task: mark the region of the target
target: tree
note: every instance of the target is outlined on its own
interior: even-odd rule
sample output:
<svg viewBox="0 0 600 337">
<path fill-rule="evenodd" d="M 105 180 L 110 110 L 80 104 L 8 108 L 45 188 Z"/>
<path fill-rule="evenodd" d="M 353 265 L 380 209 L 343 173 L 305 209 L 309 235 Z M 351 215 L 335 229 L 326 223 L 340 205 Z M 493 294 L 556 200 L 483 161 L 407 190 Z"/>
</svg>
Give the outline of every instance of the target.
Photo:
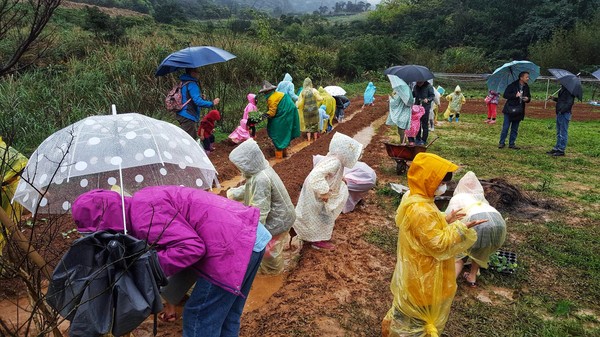
<svg viewBox="0 0 600 337">
<path fill-rule="evenodd" d="M 49 35 L 42 35 L 43 30 L 53 14 L 55 9 L 59 6 L 61 0 L 32 0 L 28 1 L 12 0 L 0 0 L 0 40 L 8 46 L 8 52 L 5 54 L 0 54 L 0 76 L 22 69 L 30 65 L 43 56 L 49 46 L 47 42 Z M 32 54 L 26 61 L 22 61 L 25 54 Z"/>
</svg>

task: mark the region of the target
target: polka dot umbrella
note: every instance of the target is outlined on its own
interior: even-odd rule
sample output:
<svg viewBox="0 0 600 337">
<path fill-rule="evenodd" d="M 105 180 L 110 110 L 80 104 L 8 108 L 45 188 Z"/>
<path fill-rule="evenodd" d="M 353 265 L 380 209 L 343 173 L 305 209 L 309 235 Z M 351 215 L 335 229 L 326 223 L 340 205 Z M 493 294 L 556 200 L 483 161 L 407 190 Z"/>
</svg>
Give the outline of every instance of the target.
<svg viewBox="0 0 600 337">
<path fill-rule="evenodd" d="M 116 114 L 111 115 L 91 116 L 62 129 L 51 135 L 40 145 L 32 155 L 25 169 L 13 199 L 21 204 L 33 213 L 41 212 L 55 214 L 69 211 L 72 203 L 77 196 L 92 189 L 118 189 L 131 194 L 145 186 L 168 185 L 179 185 L 207 189 L 218 183 L 214 166 L 199 145 L 178 126 L 136 113 Z"/>
</svg>

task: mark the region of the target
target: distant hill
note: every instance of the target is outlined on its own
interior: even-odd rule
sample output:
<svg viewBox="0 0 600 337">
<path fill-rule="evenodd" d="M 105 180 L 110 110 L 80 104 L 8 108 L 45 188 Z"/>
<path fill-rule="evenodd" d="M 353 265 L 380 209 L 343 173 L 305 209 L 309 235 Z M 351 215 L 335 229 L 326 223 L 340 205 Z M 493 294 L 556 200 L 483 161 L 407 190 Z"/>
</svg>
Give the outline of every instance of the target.
<svg viewBox="0 0 600 337">
<path fill-rule="evenodd" d="M 143 16 L 148 15 L 139 12 L 123 8 L 105 7 L 83 3 L 68 1 L 63 0 L 59 6 L 63 8 L 78 9 L 82 9 L 86 6 L 95 6 L 99 8 L 99 10 L 111 16 Z"/>
</svg>

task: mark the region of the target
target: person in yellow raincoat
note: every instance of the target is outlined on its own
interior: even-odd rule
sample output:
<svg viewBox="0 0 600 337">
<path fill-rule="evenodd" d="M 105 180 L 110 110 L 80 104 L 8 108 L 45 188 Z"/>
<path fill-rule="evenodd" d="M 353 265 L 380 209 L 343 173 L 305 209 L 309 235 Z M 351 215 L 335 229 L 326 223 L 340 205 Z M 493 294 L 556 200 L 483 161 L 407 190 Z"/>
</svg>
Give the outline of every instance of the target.
<svg viewBox="0 0 600 337">
<path fill-rule="evenodd" d="M 434 205 L 434 197 L 445 192 L 446 181 L 450 180 L 453 172 L 458 168 L 455 164 L 434 154 L 420 152 L 414 159 L 408 171 L 408 183 L 410 190 L 404 195 L 397 211 L 396 223 L 399 228 L 397 251 L 397 262 L 390 287 L 394 297 L 392 306 L 382 322 L 382 336 L 387 337 L 409 336 L 430 337 L 440 336 L 448 318 L 450 309 L 456 290 L 454 259 L 455 255 L 467 249 L 476 241 L 476 231 L 470 228 L 482 222 L 480 221 L 464 223 L 458 220 L 462 215 L 457 211 L 446 216 Z"/>
<path fill-rule="evenodd" d="M 25 167 L 28 161 L 28 159 L 16 150 L 5 143 L 0 135 L 0 174 L 3 179 L 0 193 L 1 195 L 1 204 L 2 208 L 7 215 L 9 219 L 15 222 L 19 220 L 22 210 L 22 206 L 17 203 L 12 204 L 10 203 L 19 182 L 21 172 Z M 5 243 L 5 239 L 3 233 L 6 233 L 6 228 L 2 227 L 0 233 L 0 256 L 2 253 L 2 249 Z"/>
<path fill-rule="evenodd" d="M 336 105 L 336 101 L 334 97 L 330 94 L 321 86 L 317 89 L 319 93 L 323 99 L 322 103 L 320 103 L 326 105 L 326 112 L 329 117 L 327 125 L 324 128 L 325 131 L 330 130 L 333 126 L 333 119 L 335 115 Z"/>
<path fill-rule="evenodd" d="M 459 121 L 460 113 L 462 106 L 466 101 L 465 97 L 462 93 L 459 84 L 455 88 L 454 92 L 446 96 L 446 98 L 449 102 L 448 106 L 443 116 L 451 123 L 454 118 L 457 123 Z"/>
<path fill-rule="evenodd" d="M 298 109 L 300 128 L 301 132 L 306 132 L 308 141 L 311 141 L 311 135 L 314 135 L 315 141 L 318 137 L 318 128 L 319 120 L 318 109 L 323 99 L 318 90 L 313 87 L 312 80 L 308 77 L 304 80 L 303 89 L 299 96 L 298 101 L 295 103 Z"/>
</svg>

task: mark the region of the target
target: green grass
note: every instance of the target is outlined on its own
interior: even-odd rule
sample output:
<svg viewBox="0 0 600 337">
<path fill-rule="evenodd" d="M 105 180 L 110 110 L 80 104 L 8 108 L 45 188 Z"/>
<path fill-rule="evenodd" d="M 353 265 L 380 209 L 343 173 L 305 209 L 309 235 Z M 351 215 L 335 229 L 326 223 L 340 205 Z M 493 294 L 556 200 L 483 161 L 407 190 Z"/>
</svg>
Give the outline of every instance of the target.
<svg viewBox="0 0 600 337">
<path fill-rule="evenodd" d="M 518 187 L 533 199 L 549 199 L 554 206 L 529 219 L 516 213 L 503 213 L 507 220 L 508 236 L 503 248 L 517 253 L 518 267 L 516 272 L 510 276 L 483 269 L 478 279 L 479 287 L 474 292 L 459 286 L 445 333 L 454 336 L 600 336 L 600 229 L 600 120 L 583 122 L 571 120 L 566 157 L 554 158 L 545 154 L 555 143 L 554 119 L 528 119 L 521 122 L 517 143 L 522 149 L 518 151 L 497 148 L 501 124 L 491 126 L 481 123 L 484 112 L 480 115 L 462 114 L 460 123 L 439 125 L 430 137 L 441 137 L 427 150 L 461 165 L 454 179 L 458 181 L 468 170 L 475 172 L 480 179 L 503 178 Z M 364 235 L 365 240 L 393 255 L 397 234 L 384 228 L 371 230 Z M 392 203 L 391 193 L 384 187 L 377 190 L 376 196 Z M 492 294 L 496 288 L 511 294 L 511 299 Z M 486 303 L 476 298 L 477 294 L 484 294 L 490 297 L 492 303 Z"/>
</svg>

